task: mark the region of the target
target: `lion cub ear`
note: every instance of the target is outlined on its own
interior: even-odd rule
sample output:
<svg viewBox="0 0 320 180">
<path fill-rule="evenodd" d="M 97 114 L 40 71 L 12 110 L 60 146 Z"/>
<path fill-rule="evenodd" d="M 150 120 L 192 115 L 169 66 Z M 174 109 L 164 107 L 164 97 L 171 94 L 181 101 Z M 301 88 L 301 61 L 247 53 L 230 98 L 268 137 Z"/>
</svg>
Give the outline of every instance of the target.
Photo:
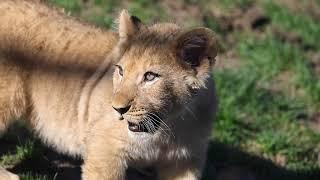
<svg viewBox="0 0 320 180">
<path fill-rule="evenodd" d="M 119 36 L 121 40 L 127 40 L 134 36 L 143 26 L 143 24 L 140 19 L 135 16 L 130 16 L 127 10 L 122 10 L 119 17 Z"/>
<path fill-rule="evenodd" d="M 217 44 L 213 31 L 207 28 L 200 27 L 202 28 L 197 28 L 184 32 L 177 38 L 176 42 L 176 46 L 175 48 L 178 58 L 183 60 L 186 64 L 194 68 L 196 68 L 206 63 L 202 61 L 208 60 L 209 65 L 213 64 L 214 62 L 214 58 L 216 57 L 217 53 Z"/>
<path fill-rule="evenodd" d="M 212 67 L 214 63 L 217 52 L 217 42 L 214 35 L 213 31 L 207 28 L 197 28 L 184 32 L 178 36 L 175 42 L 175 51 L 178 59 L 182 60 L 182 64 L 183 64 L 187 67 L 194 69 L 195 74 L 191 76 L 184 77 L 188 85 L 194 90 L 199 89 L 202 87 L 206 87 L 206 81 L 209 76 Z"/>
</svg>

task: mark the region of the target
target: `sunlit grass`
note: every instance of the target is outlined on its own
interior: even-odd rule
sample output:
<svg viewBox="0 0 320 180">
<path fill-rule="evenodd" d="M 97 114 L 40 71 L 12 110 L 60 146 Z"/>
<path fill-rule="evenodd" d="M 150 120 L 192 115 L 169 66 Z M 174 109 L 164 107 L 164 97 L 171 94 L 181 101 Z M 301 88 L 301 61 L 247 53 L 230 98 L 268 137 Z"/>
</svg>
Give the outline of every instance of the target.
<svg viewBox="0 0 320 180">
<path fill-rule="evenodd" d="M 272 23 L 286 31 L 290 32 L 292 31 L 298 33 L 302 38 L 304 42 L 307 46 L 312 46 L 312 48 L 316 48 L 319 49 L 320 47 L 320 42 L 319 44 L 320 38 L 319 34 L 320 32 L 320 24 L 318 23 L 314 20 L 307 16 L 302 14 L 298 14 L 290 11 L 285 7 L 283 7 L 269 1 L 266 1 L 270 3 L 265 3 L 265 9 L 267 13 L 272 19 Z"/>
</svg>

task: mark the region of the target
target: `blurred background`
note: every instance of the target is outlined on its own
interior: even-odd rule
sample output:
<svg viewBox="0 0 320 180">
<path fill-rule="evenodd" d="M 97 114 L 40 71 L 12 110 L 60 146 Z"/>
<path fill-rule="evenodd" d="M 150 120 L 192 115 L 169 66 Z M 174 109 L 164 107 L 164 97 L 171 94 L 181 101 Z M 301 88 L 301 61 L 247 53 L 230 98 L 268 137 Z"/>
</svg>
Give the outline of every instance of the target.
<svg viewBox="0 0 320 180">
<path fill-rule="evenodd" d="M 205 26 L 215 30 L 220 43 L 220 51 L 213 73 L 216 81 L 220 103 L 219 112 L 212 135 L 212 141 L 209 151 L 209 156 L 204 179 L 233 180 L 287 179 L 320 180 L 320 0 L 145 0 L 49 0 L 50 4 L 65 9 L 66 12 L 104 28 L 115 28 L 114 19 L 121 9 L 127 9 L 134 15 L 148 23 L 169 21 L 177 23 L 186 27 Z M 23 135 L 8 134 L 0 144 L 6 150 L 0 153 L 0 163 L 21 174 L 24 179 L 73 179 L 68 174 L 69 170 L 79 172 L 79 162 L 61 156 L 42 146 L 39 140 L 31 138 L 26 131 Z"/>
</svg>

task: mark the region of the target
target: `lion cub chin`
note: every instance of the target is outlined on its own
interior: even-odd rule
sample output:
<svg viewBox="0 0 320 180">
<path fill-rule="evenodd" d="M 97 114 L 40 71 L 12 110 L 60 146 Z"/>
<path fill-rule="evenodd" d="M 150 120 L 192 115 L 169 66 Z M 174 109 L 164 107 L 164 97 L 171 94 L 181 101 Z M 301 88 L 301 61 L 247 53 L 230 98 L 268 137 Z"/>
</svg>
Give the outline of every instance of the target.
<svg viewBox="0 0 320 180">
<path fill-rule="evenodd" d="M 120 13 L 118 32 L 105 31 L 79 22 L 36 1 L 10 0 L 1 0 L 0 6 L 0 135 L 16 119 L 23 119 L 45 142 L 60 152 L 82 157 L 84 161 L 82 168 L 82 178 L 89 180 L 101 179 L 112 180 L 123 180 L 128 167 L 139 169 L 151 167 L 157 172 L 157 180 L 200 179 L 206 158 L 207 148 L 217 104 L 214 83 L 211 76 L 211 71 L 217 51 L 217 44 L 213 32 L 206 28 L 184 29 L 173 23 L 162 23 L 151 25 L 145 25 L 137 17 L 131 16 L 125 10 Z M 13 175 L 1 168 L 0 180 Z"/>
</svg>

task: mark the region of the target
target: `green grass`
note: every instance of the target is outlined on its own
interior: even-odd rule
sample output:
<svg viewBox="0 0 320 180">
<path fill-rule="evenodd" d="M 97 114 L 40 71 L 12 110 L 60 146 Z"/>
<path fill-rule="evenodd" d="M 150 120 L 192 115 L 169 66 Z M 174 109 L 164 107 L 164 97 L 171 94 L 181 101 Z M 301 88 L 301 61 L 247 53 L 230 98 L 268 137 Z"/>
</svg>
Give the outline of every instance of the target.
<svg viewBox="0 0 320 180">
<path fill-rule="evenodd" d="M 253 0 L 218 0 L 219 3 L 218 4 L 225 8 L 230 9 L 238 7 L 243 8 L 241 9 L 248 7 L 251 3 L 252 5 Z"/>
<path fill-rule="evenodd" d="M 319 144 L 320 138 L 319 134 L 313 132 L 298 119 L 299 115 L 304 114 L 309 117 L 319 106 L 320 99 L 319 78 L 316 77 L 309 65 L 307 57 L 303 49 L 288 42 L 284 42 L 276 37 L 268 30 L 264 37 L 260 37 L 252 36 L 252 34 L 242 33 L 237 37 L 236 51 L 243 63 L 240 68 L 215 72 L 218 90 L 220 98 L 220 111 L 216 125 L 214 137 L 221 142 L 233 145 L 271 160 L 275 160 L 276 156 L 280 155 L 286 159 L 285 165 L 288 169 L 297 170 L 310 170 L 320 168 L 317 159 L 320 148 Z M 289 15 L 288 11 L 279 20 L 279 16 L 273 14 L 279 13 L 282 14 L 285 10 L 274 8 L 271 17 L 272 22 L 283 28 L 288 28 L 292 31 L 300 32 L 307 42 L 314 43 L 308 39 L 315 39 L 320 38 L 313 27 L 320 27 L 320 25 L 310 21 L 305 21 L 299 16 Z M 278 83 L 274 80 L 284 72 L 291 72 L 292 76 L 288 76 L 282 83 L 291 87 L 295 91 L 303 91 L 292 96 L 288 89 L 282 88 L 275 90 L 271 87 Z M 287 22 L 281 25 L 280 21 Z M 301 26 L 297 25 L 301 22 Z"/>
<path fill-rule="evenodd" d="M 81 3 L 77 0 L 49 0 L 49 2 L 58 6 L 63 7 L 66 11 L 71 12 L 74 14 L 79 13 L 81 12 L 82 8 Z"/>
<path fill-rule="evenodd" d="M 267 2 L 270 2 L 265 4 L 265 9 L 267 13 L 272 19 L 273 24 L 281 28 L 286 31 L 290 32 L 291 31 L 298 33 L 302 38 L 305 44 L 312 47 L 313 48 L 319 49 L 320 47 L 320 42 L 319 44 L 320 36 L 319 37 L 320 29 L 320 24 L 318 23 L 314 20 L 307 16 L 302 14 L 298 14 L 291 12 L 286 8 L 278 5 L 269 1 Z"/>
<path fill-rule="evenodd" d="M 21 177 L 21 179 L 26 180 L 48 180 L 50 179 L 46 176 L 39 175 L 35 175 L 31 173 L 25 173 L 27 174 L 23 174 L 19 177 Z M 55 180 L 55 178 L 52 179 Z"/>
<path fill-rule="evenodd" d="M 289 98 L 283 93 L 276 93 L 264 87 L 260 87 L 261 82 L 259 73 L 255 73 L 250 70 L 243 68 L 244 69 L 231 70 L 215 73 L 220 100 L 220 110 L 215 127 L 214 138 L 221 142 L 235 146 L 272 160 L 277 155 L 281 155 L 286 157 L 286 167 L 293 170 L 302 169 L 307 170 L 317 168 L 319 164 L 315 160 L 320 149 L 318 144 L 320 137 L 301 124 L 297 118 L 300 113 L 304 113 L 308 111 L 306 104 L 301 100 Z"/>
<path fill-rule="evenodd" d="M 161 21 L 165 20 L 167 18 L 164 10 L 157 4 L 155 0 L 140 0 L 136 1 L 129 1 L 129 5 L 128 10 L 133 14 L 138 17 L 140 17 L 143 22 L 152 22 L 152 20 L 157 19 L 155 20 Z"/>
<path fill-rule="evenodd" d="M 163 21 L 168 18 L 165 11 L 160 6 L 155 0 L 145 0 L 129 1 L 125 3 L 125 1 L 109 0 L 95 0 L 91 3 L 85 7 L 79 0 L 48 0 L 53 4 L 63 8 L 68 12 L 69 12 L 73 15 L 79 16 L 88 21 L 96 24 L 99 26 L 110 28 L 114 25 L 114 16 L 118 14 L 121 9 L 128 9 L 129 12 L 140 18 L 144 22 L 148 22 L 148 23 L 152 22 L 156 20 L 159 21 Z"/>
<path fill-rule="evenodd" d="M 219 111 L 212 136 L 213 142 L 210 147 L 206 174 L 207 179 L 214 179 L 219 173 L 219 168 L 238 166 L 247 168 L 266 179 L 306 179 L 311 180 L 319 178 L 320 165 L 318 161 L 318 155 L 320 151 L 320 133 L 313 130 L 307 125 L 314 113 L 319 112 L 320 104 L 320 76 L 311 68 L 308 54 L 320 52 L 320 24 L 306 14 L 293 13 L 289 8 L 278 5 L 275 0 L 261 0 L 256 4 L 263 8 L 271 21 L 265 31 L 258 33 L 236 30 L 232 32 L 223 32 L 220 28 L 219 22 L 210 15 L 205 19 L 186 19 L 183 24 L 188 25 L 192 21 L 200 21 L 207 26 L 216 30 L 221 37 L 231 36 L 235 39 L 232 45 L 222 42 L 224 52 L 233 51 L 241 65 L 233 68 L 213 70 L 216 82 L 220 103 Z M 165 8 L 158 1 L 136 0 L 138 1 L 94 0 L 87 5 L 77 0 L 49 0 L 53 4 L 64 8 L 68 11 L 100 26 L 109 28 L 113 26 L 113 17 L 117 15 L 118 11 L 123 8 L 127 8 L 133 14 L 147 22 L 172 20 L 177 17 L 169 17 Z M 34 140 L 29 140 L 24 143 L 18 144 L 17 148 L 0 158 L 0 165 L 13 166 L 26 159 L 39 158 L 34 156 L 41 156 L 41 146 L 35 145 Z M 213 5 L 227 9 L 225 16 L 233 9 L 237 8 L 246 9 L 253 3 L 258 1 L 244 0 L 203 0 L 199 3 L 192 0 L 185 0 L 185 5 L 196 6 L 203 12 Z M 302 40 L 298 45 L 281 39 L 271 29 L 278 28 L 283 31 L 297 33 Z M 48 176 L 27 171 L 22 174 L 23 179 L 46 179 Z"/>
<path fill-rule="evenodd" d="M 34 144 L 33 140 L 29 140 L 21 144 L 17 145 L 15 150 L 14 153 L 5 155 L 6 156 L 2 156 L 0 160 L 0 163 L 4 165 L 4 166 L 8 166 L 16 164 L 25 159 L 32 158 L 32 156 L 34 149 Z"/>
</svg>

